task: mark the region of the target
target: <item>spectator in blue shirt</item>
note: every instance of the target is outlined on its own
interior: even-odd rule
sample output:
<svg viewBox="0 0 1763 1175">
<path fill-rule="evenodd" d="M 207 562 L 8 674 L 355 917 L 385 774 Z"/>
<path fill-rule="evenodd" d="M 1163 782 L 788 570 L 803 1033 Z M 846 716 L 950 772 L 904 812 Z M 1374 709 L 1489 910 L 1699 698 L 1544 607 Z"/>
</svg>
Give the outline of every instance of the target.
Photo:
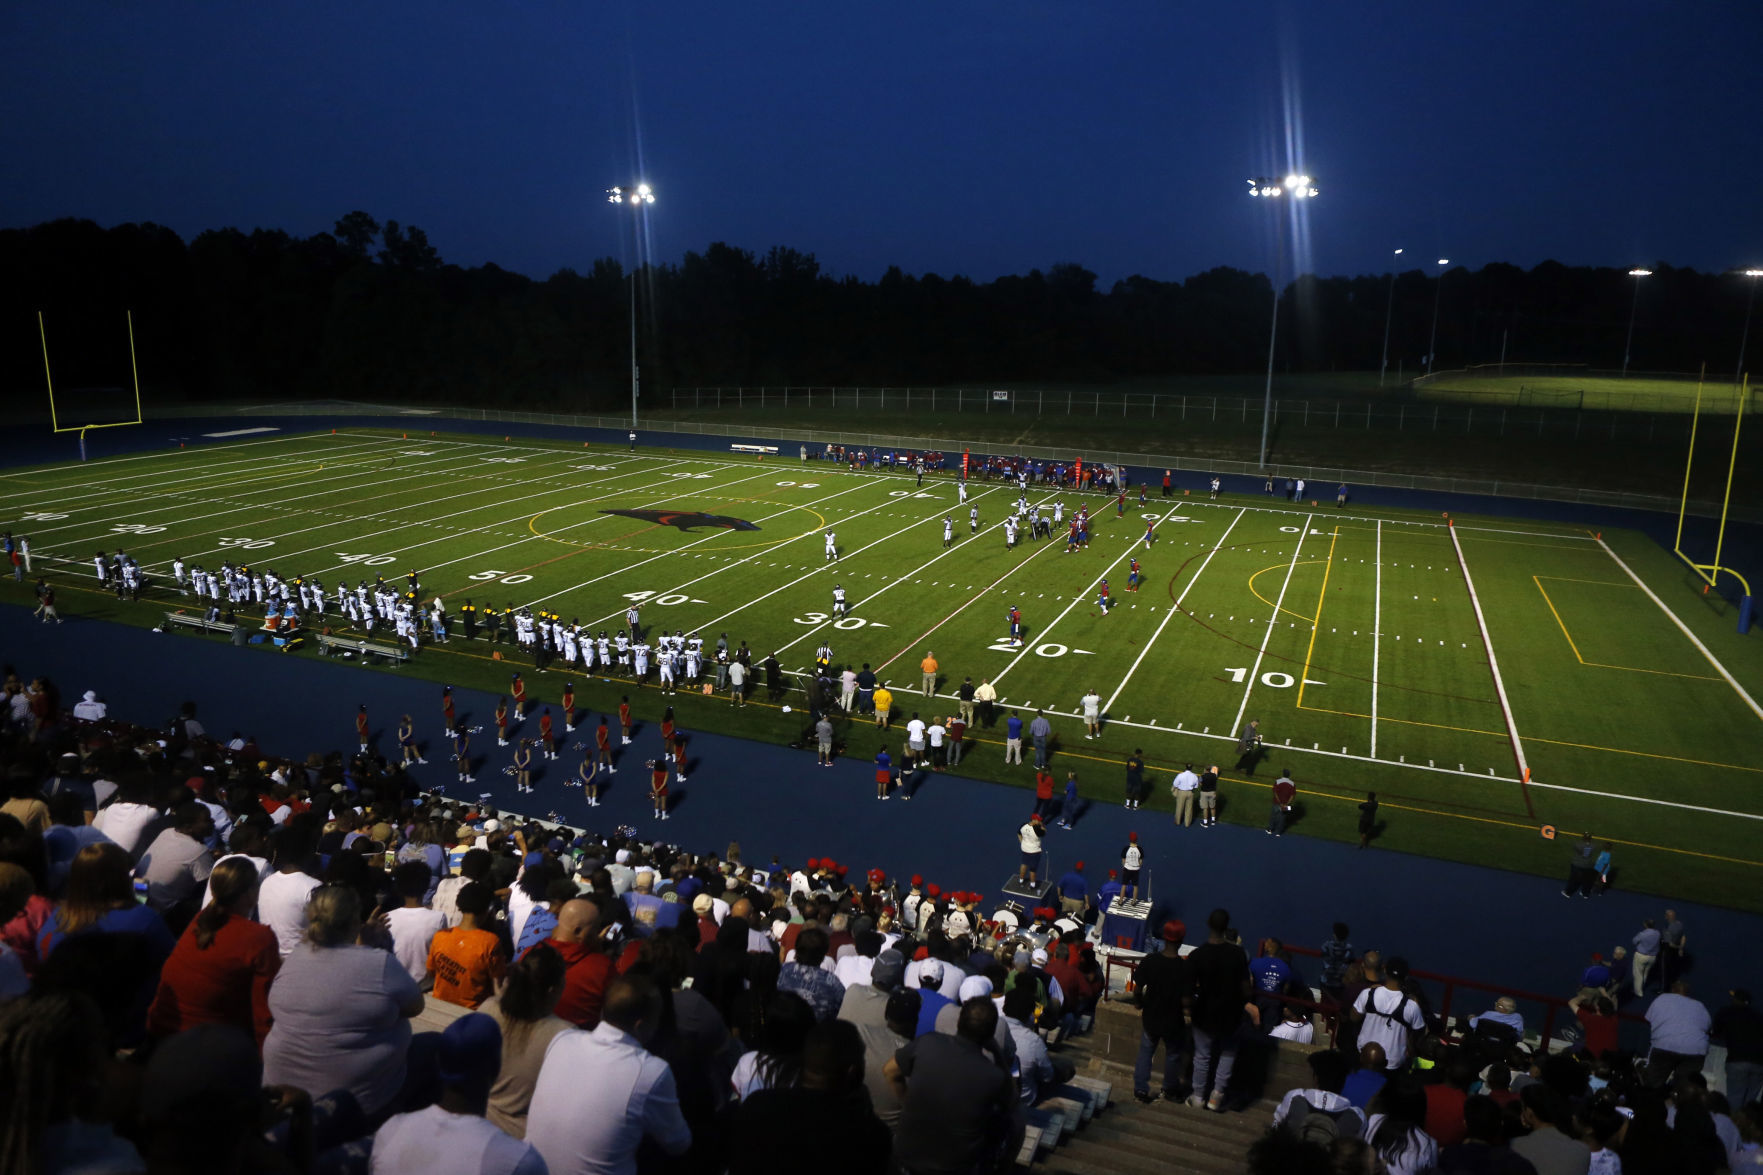
<svg viewBox="0 0 1763 1175">
<path fill-rule="evenodd" d="M 1089 905 L 1087 880 L 1081 875 L 1086 863 L 1077 861 L 1071 869 L 1059 879 L 1058 883 L 1062 912 L 1082 918 L 1087 914 Z"/>
<path fill-rule="evenodd" d="M 1111 869 L 1108 874 L 1108 879 L 1099 888 L 1097 898 L 1098 910 L 1106 912 L 1123 891 L 1123 887 L 1118 878 L 1118 871 Z"/>
<path fill-rule="evenodd" d="M 1021 742 L 1023 726 L 1022 720 L 1016 712 L 1012 711 L 1006 721 L 1006 763 L 1015 762 L 1021 764 Z"/>
<path fill-rule="evenodd" d="M 917 1026 L 916 1036 L 922 1036 L 934 1031 L 937 1015 L 944 1007 L 957 1002 L 941 993 L 939 989 L 944 977 L 944 963 L 935 959 L 929 959 L 922 962 L 919 967 L 918 976 L 921 1005 Z"/>
<path fill-rule="evenodd" d="M 780 970 L 777 990 L 797 994 L 812 1007 L 817 1021 L 822 1022 L 835 1019 L 845 995 L 845 986 L 834 973 L 820 967 L 829 950 L 830 940 L 826 931 L 816 926 L 809 926 L 796 937 L 794 961 L 785 963 Z"/>
<path fill-rule="evenodd" d="M 1261 956 L 1250 962 L 1249 968 L 1255 991 L 1256 1001 L 1261 1010 L 1261 1024 L 1269 1030 L 1280 1021 L 1281 1003 L 1276 997 L 1285 993 L 1294 980 L 1294 974 L 1290 966 L 1281 956 L 1283 945 L 1278 939 L 1270 938 L 1263 941 Z"/>
</svg>

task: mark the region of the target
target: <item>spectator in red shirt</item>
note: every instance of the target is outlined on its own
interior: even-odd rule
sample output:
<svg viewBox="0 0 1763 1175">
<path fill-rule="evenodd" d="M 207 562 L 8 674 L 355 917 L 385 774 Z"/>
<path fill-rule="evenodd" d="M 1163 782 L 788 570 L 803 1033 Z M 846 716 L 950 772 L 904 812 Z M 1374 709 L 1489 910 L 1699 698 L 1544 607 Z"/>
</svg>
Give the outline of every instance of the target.
<svg viewBox="0 0 1763 1175">
<path fill-rule="evenodd" d="M 160 984 L 148 1014 L 148 1034 L 161 1039 L 203 1024 L 226 1024 L 252 1032 L 260 1049 L 272 1024 L 267 995 L 281 963 L 275 932 L 249 917 L 257 902 L 259 875 L 249 860 L 237 857 L 218 862 L 211 875 L 212 898 L 181 936 L 161 972 Z"/>
<path fill-rule="evenodd" d="M 1462 1142 L 1466 1136 L 1464 1109 L 1470 1087 L 1477 1077 L 1473 1064 L 1461 1057 L 1453 1057 L 1445 1066 L 1443 1082 L 1425 1086 L 1426 1111 L 1424 1125 L 1426 1132 L 1442 1147 Z"/>
<path fill-rule="evenodd" d="M 1582 992 L 1568 1002 L 1578 1019 L 1584 1034 L 1582 1045 L 1583 1051 L 1595 1060 L 1618 1048 L 1618 1022 L 1615 1004 L 1609 996 L 1601 993 L 1588 995 Z"/>
<path fill-rule="evenodd" d="M 1283 835 L 1291 813 L 1297 789 L 1288 769 L 1283 769 L 1281 775 L 1274 784 L 1272 790 L 1270 817 L 1266 833 L 1276 837 Z"/>
<path fill-rule="evenodd" d="M 588 898 L 578 898 L 566 902 L 558 913 L 558 924 L 549 943 L 563 960 L 566 968 L 563 993 L 556 1005 L 555 1014 L 583 1029 L 592 1030 L 599 1024 L 604 995 L 613 970 L 613 962 L 602 947 L 603 912 L 596 902 Z"/>
<path fill-rule="evenodd" d="M 0 862 L 13 864 L 23 869 L 30 879 L 30 891 L 22 898 L 22 905 L 0 924 L 0 941 L 16 953 L 27 976 L 34 977 L 39 963 L 38 937 L 54 911 L 54 904 L 47 895 L 49 869 L 43 836 L 29 832 L 15 817 L 0 812 Z"/>
</svg>

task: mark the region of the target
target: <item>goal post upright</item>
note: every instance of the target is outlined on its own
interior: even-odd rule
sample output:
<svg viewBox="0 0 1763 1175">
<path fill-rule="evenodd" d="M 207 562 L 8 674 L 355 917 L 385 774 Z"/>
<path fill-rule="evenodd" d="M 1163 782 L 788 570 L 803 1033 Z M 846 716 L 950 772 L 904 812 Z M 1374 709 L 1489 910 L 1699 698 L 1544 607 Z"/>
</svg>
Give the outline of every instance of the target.
<svg viewBox="0 0 1763 1175">
<path fill-rule="evenodd" d="M 51 415 L 52 434 L 78 432 L 81 461 L 86 459 L 86 434 L 89 430 L 138 425 L 144 422 L 138 371 L 138 361 L 133 330 L 132 309 L 125 309 L 125 318 L 130 357 L 131 382 L 136 412 L 134 419 L 99 423 L 71 424 L 65 427 L 60 425 L 53 387 L 52 372 L 46 337 L 46 328 L 43 311 L 37 311 L 40 343 L 44 362 L 46 387 Z"/>
<path fill-rule="evenodd" d="M 1742 427 L 1750 392 L 1748 375 L 1741 378 L 1736 408 L 1733 437 L 1729 457 L 1729 465 L 1716 532 L 1713 560 L 1708 564 L 1699 563 L 1682 550 L 1682 533 L 1687 510 L 1687 497 L 1699 420 L 1702 384 L 1699 378 L 1692 424 L 1674 548 L 1674 553 L 1704 581 L 1704 592 L 1717 587 L 1720 574 L 1724 571 L 1739 583 L 1742 594 L 1738 603 L 1738 632 L 1742 634 L 1749 632 L 1754 616 L 1754 598 L 1747 579 L 1735 569 L 1723 566 L 1724 536 L 1729 514 L 1731 493 Z"/>
</svg>

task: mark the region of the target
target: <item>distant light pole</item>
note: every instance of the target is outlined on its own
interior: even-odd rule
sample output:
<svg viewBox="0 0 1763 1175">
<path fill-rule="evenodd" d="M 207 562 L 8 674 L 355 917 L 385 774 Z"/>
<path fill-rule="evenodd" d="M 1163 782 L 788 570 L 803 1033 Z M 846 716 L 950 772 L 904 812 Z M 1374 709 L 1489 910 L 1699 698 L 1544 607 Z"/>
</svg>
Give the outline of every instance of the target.
<svg viewBox="0 0 1763 1175">
<path fill-rule="evenodd" d="M 1382 358 L 1380 366 L 1380 389 L 1384 386 L 1387 364 L 1388 349 L 1393 309 L 1393 284 L 1396 274 L 1392 265 L 1392 271 L 1389 279 L 1386 306 L 1386 326 L 1383 343 Z M 1405 251 L 1401 248 L 1397 248 L 1392 255 L 1399 257 Z"/>
<path fill-rule="evenodd" d="M 639 381 L 636 322 L 636 310 L 637 272 L 640 267 L 642 234 L 639 226 L 636 233 L 636 261 L 630 274 L 630 349 L 631 371 L 631 427 L 633 434 L 637 428 Z M 639 214 L 655 202 L 654 192 L 647 183 L 639 183 L 633 188 L 614 187 L 607 190 L 608 202 L 615 205 L 627 205 Z"/>
<path fill-rule="evenodd" d="M 1259 466 L 1266 469 L 1271 416 L 1271 384 L 1274 367 L 1278 312 L 1280 293 L 1277 280 L 1280 258 L 1283 248 L 1283 208 L 1276 217 L 1276 249 L 1271 283 L 1273 288 L 1272 313 Z M 1251 197 L 1274 199 L 1284 196 L 1296 200 L 1315 198 L 1319 194 L 1308 175 L 1290 174 L 1282 181 L 1265 177 L 1249 178 Z"/>
<path fill-rule="evenodd" d="M 1740 271 L 1740 275 L 1751 279 L 1743 330 L 1741 336 L 1741 345 L 1738 357 L 1738 367 L 1735 377 L 1735 385 L 1742 383 L 1744 375 L 1744 363 L 1750 322 L 1756 291 L 1758 278 L 1763 278 L 1763 268 L 1751 268 Z"/>
<path fill-rule="evenodd" d="M 1446 271 L 1442 268 L 1438 277 L 1435 292 L 1435 306 L 1429 342 L 1426 371 L 1429 376 L 1433 371 L 1436 348 L 1436 335 L 1442 291 L 1442 281 Z M 1448 258 L 1441 258 L 1436 262 L 1440 267 L 1447 267 L 1450 263 Z"/>
<path fill-rule="evenodd" d="M 1629 367 L 1633 332 L 1641 283 L 1639 279 L 1652 275 L 1653 271 L 1639 267 L 1628 270 L 1628 275 L 1636 279 L 1634 286 L 1634 294 L 1631 304 L 1631 313 L 1628 326 L 1622 370 L 1622 376 L 1625 377 Z"/>
</svg>

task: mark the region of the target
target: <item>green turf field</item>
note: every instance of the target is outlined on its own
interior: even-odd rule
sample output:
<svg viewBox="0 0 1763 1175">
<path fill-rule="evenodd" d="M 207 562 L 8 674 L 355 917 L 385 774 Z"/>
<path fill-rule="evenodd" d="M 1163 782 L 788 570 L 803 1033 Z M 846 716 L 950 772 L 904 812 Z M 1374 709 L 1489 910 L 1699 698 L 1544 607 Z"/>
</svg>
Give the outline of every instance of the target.
<svg viewBox="0 0 1763 1175">
<path fill-rule="evenodd" d="M 1495 376 L 1443 373 L 1434 379 L 1414 384 L 1416 395 L 1423 400 L 1463 401 L 1531 407 L 1691 414 L 1696 409 L 1698 382 L 1693 375 L 1676 378 L 1620 377 L 1585 375 L 1529 375 Z M 1736 411 L 1740 393 L 1730 380 L 1713 379 L 1701 383 L 1701 412 L 1730 415 Z"/>
<path fill-rule="evenodd" d="M 420 570 L 424 601 L 546 607 L 595 631 L 615 628 L 635 601 L 645 629 L 726 634 L 800 671 L 825 639 L 838 662 L 868 662 L 890 679 L 904 713 L 949 713 L 961 676 L 992 680 L 1009 706 L 1054 716 L 1059 769 L 1077 769 L 1086 796 L 1118 802 L 1125 753 L 1142 746 L 1164 807 L 1170 772 L 1187 760 L 1221 763 L 1226 819 L 1264 823 L 1269 783 L 1289 765 L 1305 804 L 1295 832 L 1349 839 L 1364 790 L 1381 793 L 1384 847 L 1553 874 L 1563 872 L 1568 846 L 1539 835 L 1545 824 L 1615 840 L 1620 884 L 1760 909 L 1763 817 L 1762 652 L 1700 601 L 1672 556 L 1639 534 L 1516 520 L 1334 505 L 1333 486 L 1311 487 L 1320 504 L 1186 494 L 1117 512 L 1112 498 L 1031 489 L 1031 499 L 1095 514 L 1090 549 L 1068 555 L 1063 537 L 1006 548 L 1001 528 L 1015 484 L 973 483 L 981 524 L 972 536 L 952 480 L 850 471 L 827 463 L 460 436 L 410 438 L 364 430 L 248 441 L 13 473 L 0 482 L 4 526 L 30 536 L 35 564 L 63 588 L 62 612 L 153 625 L 168 608 L 194 605 L 166 588 L 173 557 L 212 567 L 229 558 L 335 584 Z M 462 641 L 456 637 L 393 671 L 497 691 L 513 667 L 528 670 L 536 698 L 560 689 L 565 669 L 538 678 L 513 646 Z M 684 725 L 783 740 L 801 732 L 800 695 L 735 713 L 725 700 L 681 693 L 674 702 Z M 145 601 L 127 605 L 96 591 L 91 555 L 122 545 L 160 579 Z M 960 773 L 1028 785 L 1032 770 L 1002 765 L 1002 724 L 971 749 Z M 683 528 L 611 510 L 703 512 L 751 525 Z M 1258 717 L 1268 752 L 1251 771 L 1237 768 L 1234 731 Z M 1105 733 L 1086 741 L 1078 701 L 1092 687 L 1105 701 Z M 577 689 L 589 708 L 608 707 L 631 683 L 597 681 Z M 937 699 L 919 695 L 919 661 L 931 649 L 943 668 Z M 880 737 L 847 725 L 850 754 L 870 758 Z M 1006 640 L 1009 605 L 1022 608 L 1027 640 Z M 834 582 L 850 592 L 850 615 L 831 617 Z M 1104 576 L 1117 604 L 1105 615 L 1094 602 Z M 1131 558 L 1143 564 L 1142 589 L 1127 591 Z M 836 532 L 838 560 L 824 560 L 822 533 Z M 338 704 L 339 742 L 348 736 L 352 707 Z M 943 517 L 954 517 L 956 542 L 944 549 Z"/>
</svg>

